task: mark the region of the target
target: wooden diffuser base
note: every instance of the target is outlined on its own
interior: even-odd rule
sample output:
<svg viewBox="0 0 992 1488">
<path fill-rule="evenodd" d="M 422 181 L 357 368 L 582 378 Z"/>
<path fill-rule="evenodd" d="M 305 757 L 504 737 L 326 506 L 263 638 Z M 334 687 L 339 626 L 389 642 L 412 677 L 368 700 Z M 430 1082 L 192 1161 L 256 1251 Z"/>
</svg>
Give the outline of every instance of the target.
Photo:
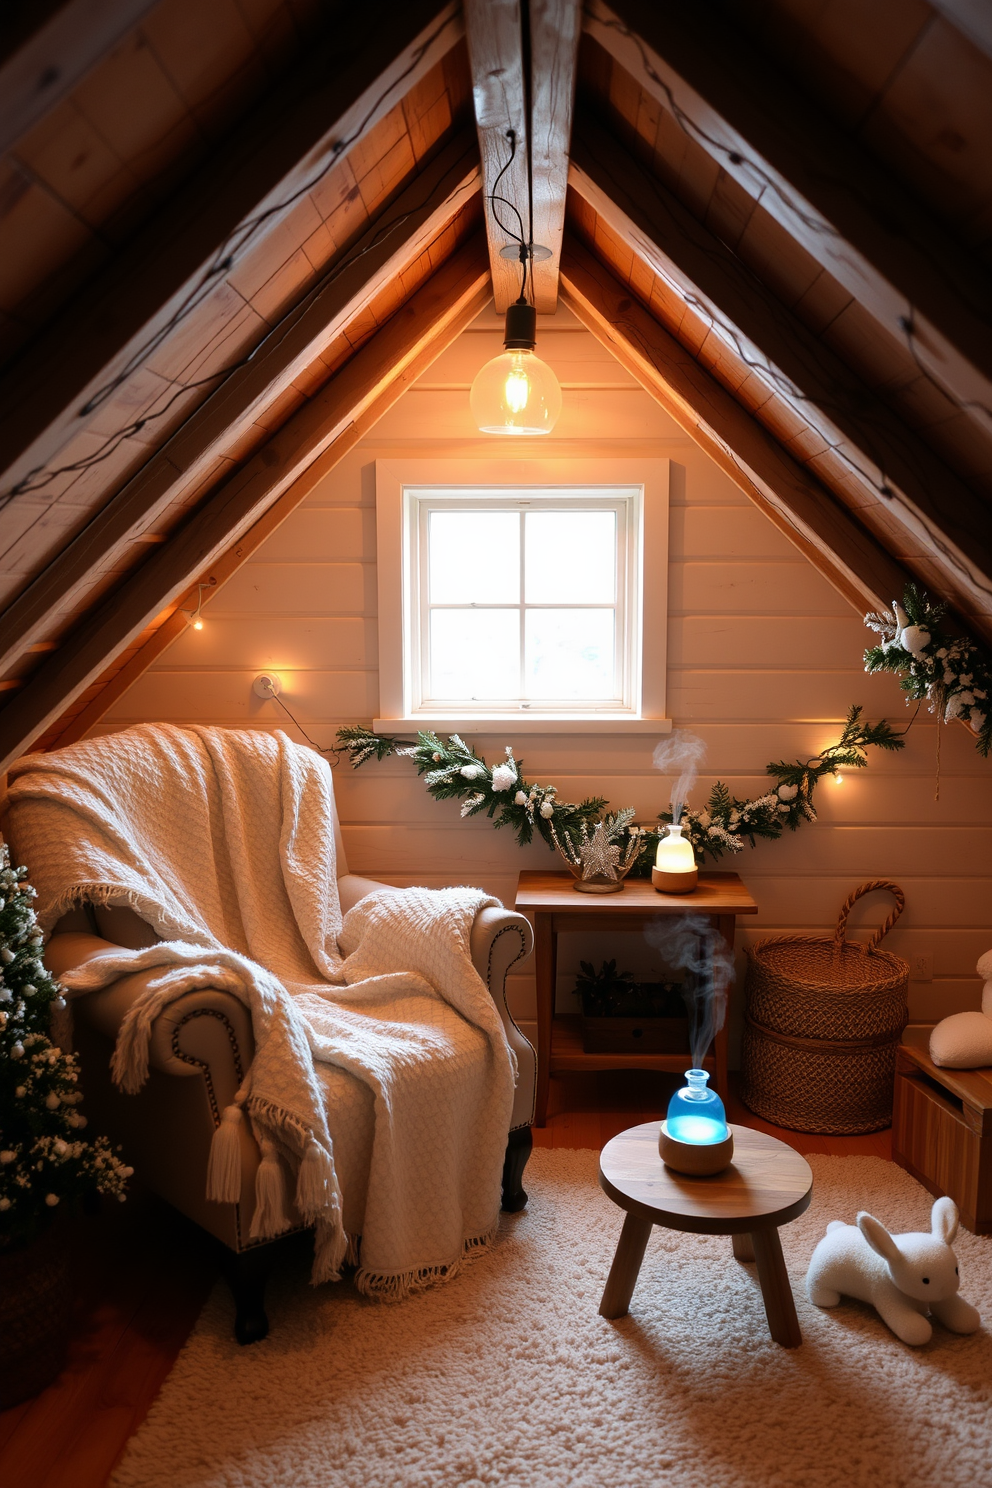
<svg viewBox="0 0 992 1488">
<path fill-rule="evenodd" d="M 654 888 L 659 892 L 680 894 L 692 892 L 697 886 L 698 880 L 698 868 L 694 867 L 690 870 L 678 872 L 670 872 L 653 867 L 651 877 Z"/>
<path fill-rule="evenodd" d="M 733 1133 L 728 1130 L 728 1135 L 722 1142 L 708 1144 L 688 1143 L 669 1136 L 667 1129 L 667 1122 L 663 1121 L 660 1126 L 659 1139 L 659 1153 L 666 1166 L 677 1172 L 691 1176 L 709 1176 L 723 1171 L 732 1160 L 734 1147 Z"/>
</svg>

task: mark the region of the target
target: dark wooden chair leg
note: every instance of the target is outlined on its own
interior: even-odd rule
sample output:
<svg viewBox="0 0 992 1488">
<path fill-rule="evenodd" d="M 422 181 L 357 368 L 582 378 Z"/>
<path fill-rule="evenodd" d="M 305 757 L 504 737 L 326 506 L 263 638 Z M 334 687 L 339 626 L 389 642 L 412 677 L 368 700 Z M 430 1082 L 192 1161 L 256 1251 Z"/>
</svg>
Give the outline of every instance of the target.
<svg viewBox="0 0 992 1488">
<path fill-rule="evenodd" d="M 522 1185 L 523 1172 L 532 1150 L 533 1141 L 531 1126 L 514 1129 L 509 1133 L 502 1175 L 502 1211 L 510 1213 L 520 1212 L 526 1204 L 528 1196 Z"/>
<path fill-rule="evenodd" d="M 261 1245 L 239 1253 L 226 1251 L 222 1264 L 224 1274 L 233 1295 L 236 1311 L 234 1332 L 239 1343 L 245 1345 L 263 1340 L 269 1332 L 269 1324 L 264 1308 L 264 1293 L 272 1262 L 272 1245 Z"/>
</svg>

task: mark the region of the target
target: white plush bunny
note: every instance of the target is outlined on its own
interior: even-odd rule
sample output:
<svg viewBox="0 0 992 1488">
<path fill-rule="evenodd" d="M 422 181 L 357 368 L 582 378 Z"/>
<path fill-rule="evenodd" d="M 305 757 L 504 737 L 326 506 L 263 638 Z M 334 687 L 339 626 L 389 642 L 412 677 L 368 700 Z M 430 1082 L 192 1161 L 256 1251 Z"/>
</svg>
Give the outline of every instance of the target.
<svg viewBox="0 0 992 1488">
<path fill-rule="evenodd" d="M 940 1067 L 969 1069 L 992 1067 L 992 951 L 988 951 L 977 962 L 977 970 L 984 983 L 981 1012 L 971 1011 L 950 1015 L 937 1024 L 932 1031 L 930 1039 L 930 1057 Z"/>
<path fill-rule="evenodd" d="M 858 1214 L 855 1226 L 833 1220 L 813 1253 L 805 1280 L 810 1301 L 821 1307 L 836 1307 L 843 1294 L 870 1303 L 897 1337 L 910 1346 L 928 1342 L 933 1331 L 927 1312 L 955 1333 L 974 1333 L 982 1322 L 976 1309 L 957 1295 L 959 1284 L 958 1264 L 951 1243 L 958 1230 L 958 1209 L 950 1197 L 941 1197 L 932 1206 L 932 1232 L 892 1236 L 879 1221 L 865 1211 Z"/>
</svg>

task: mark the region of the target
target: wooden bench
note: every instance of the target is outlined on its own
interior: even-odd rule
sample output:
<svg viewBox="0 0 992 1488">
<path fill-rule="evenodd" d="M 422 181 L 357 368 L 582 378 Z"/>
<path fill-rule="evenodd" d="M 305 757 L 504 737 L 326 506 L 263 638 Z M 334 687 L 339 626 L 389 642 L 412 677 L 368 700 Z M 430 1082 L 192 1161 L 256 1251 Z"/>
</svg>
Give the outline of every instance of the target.
<svg viewBox="0 0 992 1488">
<path fill-rule="evenodd" d="M 962 1223 L 975 1234 L 992 1233 L 992 1068 L 969 1070 L 944 1069 L 934 1065 L 927 1052 L 932 1025 L 908 1025 L 897 1053 L 894 1096 L 892 1158 L 936 1196 L 949 1195 L 958 1206 Z"/>
</svg>

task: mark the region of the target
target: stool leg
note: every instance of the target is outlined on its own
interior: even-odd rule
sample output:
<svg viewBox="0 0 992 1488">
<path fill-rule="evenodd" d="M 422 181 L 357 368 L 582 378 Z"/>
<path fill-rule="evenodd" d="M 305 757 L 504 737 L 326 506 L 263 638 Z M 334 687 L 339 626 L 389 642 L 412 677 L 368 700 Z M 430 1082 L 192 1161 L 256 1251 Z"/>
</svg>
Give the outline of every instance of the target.
<svg viewBox="0 0 992 1488">
<path fill-rule="evenodd" d="M 752 1262 L 756 1259 L 751 1237 L 747 1232 L 732 1234 L 733 1253 L 736 1259 L 741 1262 Z"/>
<path fill-rule="evenodd" d="M 631 1213 L 627 1213 L 599 1309 L 600 1316 L 610 1319 L 621 1317 L 627 1313 L 652 1227 L 652 1222 Z"/>
<path fill-rule="evenodd" d="M 783 1256 L 777 1227 L 772 1226 L 752 1231 L 751 1236 L 757 1264 L 758 1277 L 763 1297 L 769 1329 L 772 1339 L 784 1347 L 791 1348 L 798 1347 L 802 1341 L 794 1300 Z"/>
</svg>

